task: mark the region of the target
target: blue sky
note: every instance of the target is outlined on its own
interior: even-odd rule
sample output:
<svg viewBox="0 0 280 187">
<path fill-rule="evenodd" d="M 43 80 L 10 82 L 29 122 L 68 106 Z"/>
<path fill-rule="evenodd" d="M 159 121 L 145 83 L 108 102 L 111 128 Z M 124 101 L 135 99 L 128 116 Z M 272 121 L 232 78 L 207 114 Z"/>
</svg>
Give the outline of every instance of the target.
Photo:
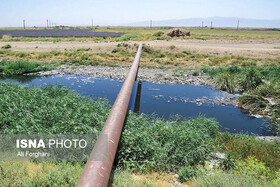
<svg viewBox="0 0 280 187">
<path fill-rule="evenodd" d="M 59 25 L 91 25 L 91 19 L 93 19 L 94 25 L 119 25 L 134 22 L 149 20 L 182 19 L 199 17 L 203 18 L 216 16 L 225 17 L 251 18 L 258 19 L 276 19 L 280 20 L 280 0 L 136 0 L 138 1 L 132 0 L 1 0 L 0 13 L 0 27 L 18 26 L 22 26 L 22 20 L 25 19 L 27 26 L 46 26 L 46 19 L 49 19 L 53 23 Z"/>
</svg>

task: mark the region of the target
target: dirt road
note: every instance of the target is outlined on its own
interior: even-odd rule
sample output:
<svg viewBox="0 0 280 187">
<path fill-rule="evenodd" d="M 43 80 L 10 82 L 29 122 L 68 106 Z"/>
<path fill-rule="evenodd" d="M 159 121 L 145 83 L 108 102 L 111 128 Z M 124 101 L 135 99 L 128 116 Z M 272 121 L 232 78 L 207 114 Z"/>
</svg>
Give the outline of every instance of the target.
<svg viewBox="0 0 280 187">
<path fill-rule="evenodd" d="M 280 56 L 280 50 L 273 47 L 280 47 L 280 40 L 271 40 L 267 41 L 261 40 L 243 41 L 221 40 L 173 40 L 171 41 L 146 41 L 140 43 L 145 43 L 153 47 L 160 48 L 163 50 L 171 50 L 170 46 L 174 45 L 176 48 L 172 50 L 176 51 L 189 50 L 196 53 L 206 53 L 218 55 L 239 55 L 251 57 L 273 57 Z M 66 49 L 69 50 L 75 50 L 81 48 L 91 48 L 90 52 L 109 52 L 117 46 L 118 42 L 100 42 L 98 43 L 90 41 L 83 42 L 59 42 L 55 43 L 51 42 L 0 42 L 0 47 L 8 43 L 12 46 L 11 50 L 17 51 L 34 52 L 48 52 L 56 50 L 63 51 Z M 132 44 L 141 42 L 127 42 Z"/>
</svg>

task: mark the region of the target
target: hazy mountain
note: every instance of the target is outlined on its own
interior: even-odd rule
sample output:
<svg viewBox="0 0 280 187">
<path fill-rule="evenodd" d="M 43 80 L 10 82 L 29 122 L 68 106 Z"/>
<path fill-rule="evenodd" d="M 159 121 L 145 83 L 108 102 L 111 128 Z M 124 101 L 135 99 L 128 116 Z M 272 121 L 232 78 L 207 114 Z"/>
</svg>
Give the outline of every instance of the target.
<svg viewBox="0 0 280 187">
<path fill-rule="evenodd" d="M 153 21 L 152 24 L 154 26 L 170 26 L 174 27 L 179 26 L 195 27 L 202 26 L 202 22 L 203 22 L 203 26 L 211 27 L 211 22 L 213 22 L 213 27 L 236 27 L 239 19 L 239 26 L 245 28 L 280 28 L 280 20 L 268 20 L 248 19 L 243 18 L 223 17 L 211 17 L 209 18 L 199 18 L 181 19 L 163 20 L 157 21 Z M 150 20 L 146 21 L 140 22 L 137 22 L 124 25 L 126 26 L 150 26 Z"/>
</svg>

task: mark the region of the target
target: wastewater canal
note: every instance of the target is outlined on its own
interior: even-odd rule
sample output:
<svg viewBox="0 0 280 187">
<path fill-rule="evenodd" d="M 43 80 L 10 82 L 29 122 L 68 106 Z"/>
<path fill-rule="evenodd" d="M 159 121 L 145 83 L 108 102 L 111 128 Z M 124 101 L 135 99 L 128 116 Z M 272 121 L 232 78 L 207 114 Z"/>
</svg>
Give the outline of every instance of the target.
<svg viewBox="0 0 280 187">
<path fill-rule="evenodd" d="M 237 97 L 207 86 L 184 85 L 178 84 L 159 84 L 151 82 L 135 82 L 133 91 L 129 106 L 129 110 L 139 113 L 152 114 L 168 119 L 177 114 L 186 118 L 201 116 L 215 118 L 220 124 L 223 131 L 227 131 L 233 133 L 253 133 L 257 135 L 263 135 L 267 136 L 274 135 L 273 129 L 269 124 L 269 120 L 265 118 L 256 118 L 244 113 L 237 107 L 227 103 L 223 100 L 235 100 Z M 17 82 L 29 86 L 61 85 L 74 90 L 84 96 L 88 96 L 94 98 L 106 98 L 113 104 L 123 83 L 123 80 L 112 79 L 108 78 L 97 78 L 89 76 L 79 75 L 72 75 L 68 74 L 62 75 L 58 75 L 44 76 L 40 77 L 34 76 L 15 76 L 7 78 L 1 78 L 1 81 L 10 82 Z"/>
</svg>

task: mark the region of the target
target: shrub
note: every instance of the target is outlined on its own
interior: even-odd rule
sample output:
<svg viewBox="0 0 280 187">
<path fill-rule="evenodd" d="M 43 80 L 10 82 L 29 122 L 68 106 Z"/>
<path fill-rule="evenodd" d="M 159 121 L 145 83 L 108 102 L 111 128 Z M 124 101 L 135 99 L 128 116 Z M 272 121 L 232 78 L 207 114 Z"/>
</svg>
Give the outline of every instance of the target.
<svg viewBox="0 0 280 187">
<path fill-rule="evenodd" d="M 179 180 L 182 182 L 189 181 L 193 178 L 199 175 L 199 171 L 190 166 L 186 166 L 180 169 L 178 175 L 179 173 Z"/>
<path fill-rule="evenodd" d="M 178 58 L 182 58 L 186 56 L 186 54 L 182 53 L 175 53 L 175 57 Z"/>
<path fill-rule="evenodd" d="M 22 57 L 20 58 L 24 57 L 27 57 L 29 54 L 26 52 L 16 52 L 13 54 L 17 57 Z"/>
<path fill-rule="evenodd" d="M 275 174 L 275 181 L 274 179 L 273 184 L 275 184 L 275 186 L 280 184 L 280 168 Z"/>
<path fill-rule="evenodd" d="M 138 35 L 136 34 L 126 34 L 121 37 L 120 38 L 121 41 L 125 41 L 134 40 L 138 38 Z"/>
<path fill-rule="evenodd" d="M 192 75 L 195 76 L 199 76 L 199 71 L 196 71 L 192 72 Z"/>
<path fill-rule="evenodd" d="M 0 117 L 0 132 L 6 134 L 19 134 L 17 133 L 27 134 L 46 133 L 44 134 L 61 133 L 73 133 L 82 134 L 98 132 L 103 126 L 109 111 L 109 107 L 106 101 L 96 101 L 82 97 L 72 91 L 64 88 L 48 86 L 44 88 L 27 88 L 18 84 L 0 83 L 0 96 L 1 100 Z"/>
<path fill-rule="evenodd" d="M 242 66 L 247 67 L 245 66 L 250 66 L 248 67 L 252 66 L 256 66 L 257 65 L 256 61 L 252 60 L 246 60 L 248 61 L 243 61 L 241 65 Z"/>
<path fill-rule="evenodd" d="M 112 53 L 116 53 L 120 54 L 124 56 L 129 56 L 130 54 L 130 53 L 127 49 L 119 47 L 117 47 L 113 49 L 112 52 Z"/>
<path fill-rule="evenodd" d="M 154 51 L 154 49 L 148 45 L 146 45 L 144 44 L 142 48 L 143 52 L 150 54 L 152 54 Z"/>
<path fill-rule="evenodd" d="M 39 59 L 46 58 L 52 55 L 50 53 L 42 52 L 43 53 L 39 53 L 38 58 Z"/>
<path fill-rule="evenodd" d="M 234 172 L 235 172 L 238 174 L 242 173 L 242 174 L 251 176 L 259 178 L 263 176 L 265 177 L 269 176 L 270 172 L 271 172 L 269 168 L 264 165 L 266 164 L 262 162 L 253 157 L 249 157 L 243 161 L 237 161 L 235 164 Z"/>
<path fill-rule="evenodd" d="M 13 37 L 10 35 L 3 35 L 2 38 L 4 41 L 8 41 L 12 40 Z"/>
<path fill-rule="evenodd" d="M 235 65 L 232 65 L 228 67 L 227 70 L 229 73 L 233 74 L 240 73 L 241 72 L 241 68 L 239 66 Z"/>
<path fill-rule="evenodd" d="M 170 48 L 172 50 L 173 50 L 177 47 L 175 45 L 171 45 Z"/>
<path fill-rule="evenodd" d="M 11 48 L 11 45 L 9 44 L 7 44 L 1 47 L 3 49 L 7 49 Z"/>
<path fill-rule="evenodd" d="M 162 31 L 158 31 L 154 33 L 153 36 L 159 37 L 163 35 L 165 33 Z"/>
<path fill-rule="evenodd" d="M 280 150 L 279 148 L 280 142 L 271 142 L 256 140 L 256 136 L 239 135 L 227 133 L 224 133 L 220 135 L 216 141 L 217 147 L 222 148 L 218 150 L 225 153 L 235 159 L 245 159 L 249 157 L 253 157 L 257 159 L 266 164 L 266 166 L 270 167 L 272 170 L 277 171 L 280 169 Z"/>
<path fill-rule="evenodd" d="M 218 83 L 219 89 L 226 91 L 230 93 L 233 93 L 234 91 L 235 86 L 234 77 L 231 75 L 227 73 L 224 73 L 220 75 L 218 79 Z"/>
<path fill-rule="evenodd" d="M 199 118 L 186 121 L 179 118 L 177 120 L 165 121 L 157 118 L 150 120 L 144 115 L 137 116 L 129 114 L 119 146 L 117 161 L 119 166 L 125 168 L 129 168 L 133 170 L 143 171 L 151 169 L 170 169 L 173 165 L 178 166 L 193 165 L 201 162 L 210 156 L 211 148 L 212 147 L 211 138 L 217 135 L 218 131 L 218 126 L 216 122 L 205 118 L 199 117 Z"/>
<path fill-rule="evenodd" d="M 188 55 L 192 55 L 192 52 L 188 50 L 185 50 L 181 52 L 185 54 Z"/>
<path fill-rule="evenodd" d="M 61 52 L 56 50 L 49 53 L 52 54 L 50 55 L 57 56 L 61 54 Z M 78 48 L 77 52 L 79 50 Z"/>
<path fill-rule="evenodd" d="M 143 51 L 143 56 L 155 58 L 163 58 L 167 56 L 168 55 L 160 50 L 162 49 L 154 49 L 148 45 L 146 45 L 144 44 L 142 49 Z"/>
<path fill-rule="evenodd" d="M 154 54 L 155 58 L 162 58 L 166 57 L 165 53 L 163 53 L 160 49 L 156 49 L 158 50 L 155 50 L 153 54 Z"/>
<path fill-rule="evenodd" d="M 240 85 L 241 83 L 242 88 L 245 90 L 252 90 L 254 89 L 261 84 L 262 84 L 263 80 L 262 82 L 262 76 L 259 71 L 256 70 L 256 68 L 249 68 L 245 73 L 245 74 L 242 79 Z"/>
</svg>

